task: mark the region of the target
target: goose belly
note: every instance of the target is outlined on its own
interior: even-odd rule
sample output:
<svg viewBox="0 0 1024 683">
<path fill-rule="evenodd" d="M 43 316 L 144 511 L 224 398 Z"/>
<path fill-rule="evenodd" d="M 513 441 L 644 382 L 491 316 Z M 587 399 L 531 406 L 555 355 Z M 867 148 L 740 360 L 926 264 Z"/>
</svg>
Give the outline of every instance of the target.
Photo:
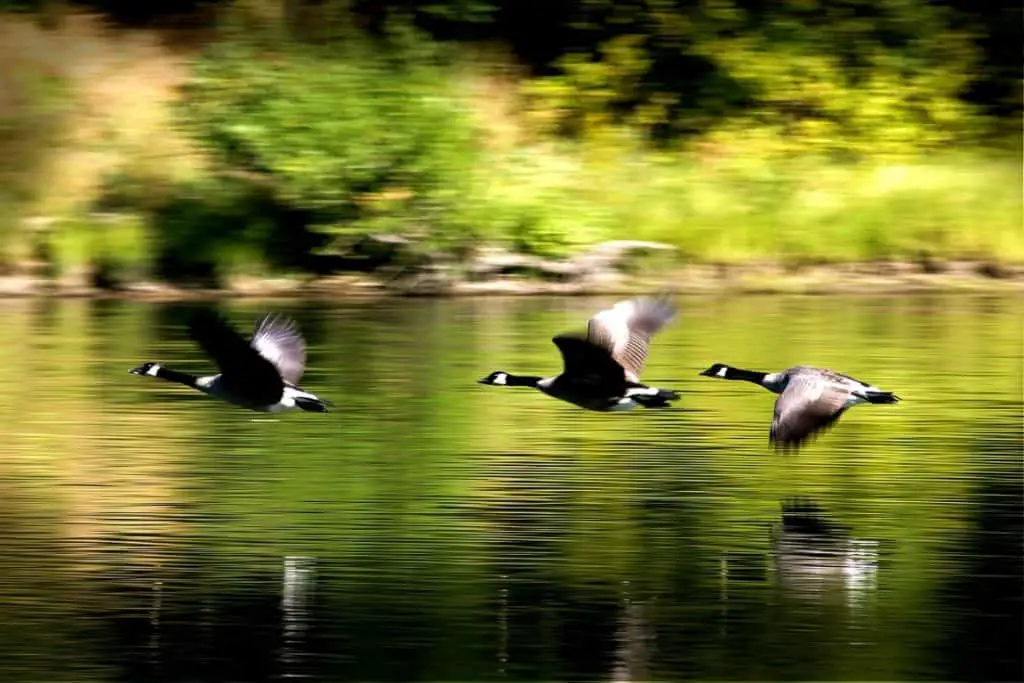
<svg viewBox="0 0 1024 683">
<path fill-rule="evenodd" d="M 626 410 L 634 406 L 627 406 L 624 402 L 635 404 L 631 399 L 620 399 L 598 396 L 590 396 L 566 390 L 560 384 L 545 386 L 538 385 L 538 389 L 549 396 L 587 410 L 598 412 L 605 412 L 611 410 Z"/>
<path fill-rule="evenodd" d="M 224 383 L 219 375 L 201 379 L 197 383 L 197 388 L 212 397 L 240 407 L 259 412 L 276 413 L 296 408 L 295 395 L 306 395 L 306 393 L 286 386 L 279 401 L 269 405 L 254 405 L 252 401 L 233 391 Z"/>
</svg>

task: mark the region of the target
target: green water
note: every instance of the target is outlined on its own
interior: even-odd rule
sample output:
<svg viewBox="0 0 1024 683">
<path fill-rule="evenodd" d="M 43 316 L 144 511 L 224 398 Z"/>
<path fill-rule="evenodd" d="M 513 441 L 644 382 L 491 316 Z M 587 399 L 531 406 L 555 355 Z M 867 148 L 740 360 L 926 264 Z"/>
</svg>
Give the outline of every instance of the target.
<svg viewBox="0 0 1024 683">
<path fill-rule="evenodd" d="M 265 309 L 281 310 L 297 318 L 311 345 L 304 386 L 338 404 L 332 413 L 257 416 L 180 387 L 127 373 L 149 359 L 196 373 L 209 368 L 182 328 L 188 306 L 106 301 L 0 301 L 0 423 L 3 438 L 0 465 L 0 681 L 527 680 L 1012 679 L 1022 674 L 1022 303 L 1020 299 L 941 296 L 897 298 L 683 298 L 681 317 L 653 345 L 644 379 L 684 392 L 676 409 L 607 415 L 584 412 L 530 390 L 476 385 L 492 369 L 543 375 L 560 366 L 551 335 L 577 327 L 612 298 L 429 300 L 326 304 L 227 302 L 221 308 L 245 329 Z M 894 391 L 905 399 L 896 406 L 858 406 L 832 431 L 795 456 L 776 455 L 767 444 L 774 396 L 756 387 L 697 376 L 715 361 L 767 371 L 802 363 L 826 365 Z"/>
</svg>

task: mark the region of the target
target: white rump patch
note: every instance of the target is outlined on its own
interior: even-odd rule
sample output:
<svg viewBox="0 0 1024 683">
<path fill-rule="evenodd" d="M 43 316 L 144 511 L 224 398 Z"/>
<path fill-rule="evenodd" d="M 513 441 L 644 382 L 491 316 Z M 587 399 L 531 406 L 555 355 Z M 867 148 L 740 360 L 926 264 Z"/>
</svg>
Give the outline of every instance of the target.
<svg viewBox="0 0 1024 683">
<path fill-rule="evenodd" d="M 639 404 L 631 398 L 626 397 L 619 400 L 615 405 L 610 408 L 610 411 L 626 411 L 637 407 Z"/>
<path fill-rule="evenodd" d="M 295 387 L 285 386 L 282 397 L 278 402 L 266 408 L 268 412 L 275 413 L 297 408 L 296 398 L 302 398 L 315 401 L 319 400 L 314 394 L 294 388 Z"/>
<path fill-rule="evenodd" d="M 266 412 L 276 413 L 295 408 L 296 406 L 295 400 L 293 396 L 285 395 L 279 402 L 268 407 Z"/>
</svg>

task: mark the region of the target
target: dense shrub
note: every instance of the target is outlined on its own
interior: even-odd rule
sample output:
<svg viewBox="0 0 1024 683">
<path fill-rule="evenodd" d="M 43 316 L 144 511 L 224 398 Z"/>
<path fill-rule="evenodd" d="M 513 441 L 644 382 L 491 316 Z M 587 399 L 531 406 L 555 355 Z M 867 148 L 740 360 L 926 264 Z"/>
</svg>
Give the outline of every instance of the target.
<svg viewBox="0 0 1024 683">
<path fill-rule="evenodd" d="M 271 48 L 234 41 L 216 46 L 200 63 L 186 93 L 185 114 L 195 136 L 225 169 L 251 174 L 270 184 L 279 203 L 310 214 L 314 229 L 342 238 L 365 233 L 399 233 L 436 246 L 448 246 L 471 237 L 473 230 L 460 206 L 469 200 L 477 153 L 473 128 L 465 105 L 439 66 L 428 59 L 416 62 L 382 44 L 373 51 L 365 44 L 329 48 L 279 44 Z"/>
</svg>

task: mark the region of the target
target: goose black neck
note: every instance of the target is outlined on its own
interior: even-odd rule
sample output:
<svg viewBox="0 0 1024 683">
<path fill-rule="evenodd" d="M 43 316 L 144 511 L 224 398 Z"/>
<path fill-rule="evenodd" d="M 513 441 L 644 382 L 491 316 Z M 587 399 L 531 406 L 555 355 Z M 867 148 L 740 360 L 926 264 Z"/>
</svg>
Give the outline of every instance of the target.
<svg viewBox="0 0 1024 683">
<path fill-rule="evenodd" d="M 762 384 L 764 379 L 768 373 L 741 369 L 737 368 L 730 368 L 727 372 L 725 379 L 746 381 L 758 384 Z"/>
<path fill-rule="evenodd" d="M 182 384 L 191 387 L 196 387 L 197 377 L 191 374 L 178 371 L 161 366 L 157 371 L 156 376 L 165 380 Z"/>
<path fill-rule="evenodd" d="M 536 387 L 538 383 L 542 378 L 538 376 L 519 376 L 508 374 L 506 380 L 506 386 L 517 386 Z"/>
</svg>

